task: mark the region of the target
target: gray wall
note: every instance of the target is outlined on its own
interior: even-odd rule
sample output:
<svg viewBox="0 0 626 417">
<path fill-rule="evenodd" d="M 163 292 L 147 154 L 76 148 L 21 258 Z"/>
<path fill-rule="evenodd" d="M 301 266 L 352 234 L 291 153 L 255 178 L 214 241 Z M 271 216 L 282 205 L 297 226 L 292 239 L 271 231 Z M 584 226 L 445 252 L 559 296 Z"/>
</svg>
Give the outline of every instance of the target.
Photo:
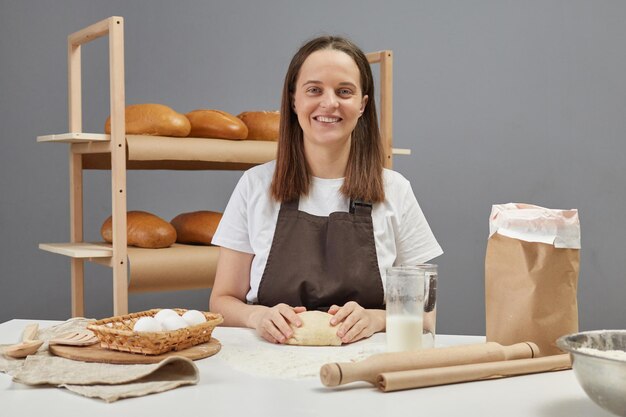
<svg viewBox="0 0 626 417">
<path fill-rule="evenodd" d="M 412 149 L 413 155 L 396 157 L 395 168 L 409 179 L 445 254 L 438 259 L 441 274 L 438 326 L 439 333 L 484 334 L 484 260 L 490 208 L 493 203 L 526 202 L 553 208 L 579 208 L 583 243 L 579 291 L 581 328 L 626 328 L 626 259 L 623 242 L 625 237 L 626 121 L 626 1 L 582 1 L 360 1 L 168 1 L 1 0 L 0 5 L 0 144 L 0 229 L 3 235 L 0 254 L 0 322 L 14 318 L 64 319 L 70 315 L 69 259 L 37 250 L 38 243 L 69 240 L 67 145 L 35 143 L 36 135 L 67 132 L 66 36 L 70 33 L 113 14 L 126 18 L 126 103 L 159 102 L 184 112 L 200 107 L 219 108 L 235 114 L 245 110 L 278 108 L 283 75 L 290 57 L 303 41 L 322 32 L 348 35 L 367 51 L 394 50 L 394 146 Z M 128 208 L 152 211 L 168 220 L 184 210 L 223 209 L 241 172 L 132 172 L 128 176 Z M 84 131 L 101 132 L 108 113 L 108 68 L 104 38 L 84 48 Z M 85 176 L 85 239 L 98 241 L 100 224 L 109 214 L 110 173 L 89 171 Z M 112 314 L 110 269 L 89 264 L 86 268 L 86 316 L 103 317 Z M 166 306 L 207 309 L 208 290 L 131 296 L 130 311 Z"/>
</svg>

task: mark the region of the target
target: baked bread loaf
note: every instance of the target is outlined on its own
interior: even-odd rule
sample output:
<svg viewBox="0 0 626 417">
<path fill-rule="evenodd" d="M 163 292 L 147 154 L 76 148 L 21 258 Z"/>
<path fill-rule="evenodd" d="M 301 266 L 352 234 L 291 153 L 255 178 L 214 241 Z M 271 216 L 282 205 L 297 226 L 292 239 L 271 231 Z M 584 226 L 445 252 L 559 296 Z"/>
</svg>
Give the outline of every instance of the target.
<svg viewBox="0 0 626 417">
<path fill-rule="evenodd" d="M 125 116 L 126 134 L 161 136 L 187 137 L 191 129 L 189 121 L 184 115 L 177 112 L 167 106 L 160 104 L 146 103 L 148 104 L 138 104 L 127 106 L 125 110 Z M 110 134 L 110 117 L 106 119 L 105 128 L 105 133 Z"/>
<path fill-rule="evenodd" d="M 199 109 L 188 113 L 185 115 L 188 119 L 191 125 L 191 131 L 189 136 L 194 137 L 207 138 L 230 139 L 236 140 L 245 139 L 248 134 L 248 129 L 244 123 L 236 117 L 224 111 L 207 109 Z"/>
<path fill-rule="evenodd" d="M 145 248 L 163 248 L 171 246 L 176 240 L 176 231 L 172 225 L 166 221 L 155 215 L 144 211 L 129 211 L 127 214 L 127 245 Z M 112 216 L 106 219 L 101 228 L 101 235 L 106 242 L 112 243 Z"/>
<path fill-rule="evenodd" d="M 196 212 L 182 213 L 175 217 L 171 222 L 176 231 L 177 239 L 175 240 L 179 243 L 210 245 L 215 232 L 222 217 L 221 213 L 210 211 L 194 211 Z"/>
<path fill-rule="evenodd" d="M 255 140 L 276 141 L 278 140 L 279 132 L 280 112 L 276 111 L 249 111 L 239 114 L 237 117 L 241 119 L 246 125 L 248 129 L 248 135 L 246 139 Z"/>
</svg>

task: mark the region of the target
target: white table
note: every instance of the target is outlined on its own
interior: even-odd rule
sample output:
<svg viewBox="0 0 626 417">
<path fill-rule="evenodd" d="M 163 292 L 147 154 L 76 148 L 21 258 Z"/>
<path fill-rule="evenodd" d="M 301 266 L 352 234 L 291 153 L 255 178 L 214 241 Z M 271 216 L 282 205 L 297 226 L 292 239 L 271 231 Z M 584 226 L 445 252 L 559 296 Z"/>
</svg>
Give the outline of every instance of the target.
<svg viewBox="0 0 626 417">
<path fill-rule="evenodd" d="M 333 389 L 324 387 L 316 377 L 296 380 L 255 376 L 232 368 L 229 363 L 218 355 L 195 362 L 200 370 L 200 384 L 140 398 L 125 399 L 109 404 L 99 400 L 89 399 L 59 388 L 47 387 L 31 387 L 13 382 L 7 374 L 0 374 L 0 416 L 79 416 L 83 417 L 148 416 L 184 417 L 189 416 L 248 416 L 252 417 L 301 416 L 401 416 L 405 417 L 468 416 L 544 417 L 611 416 L 592 402 L 578 385 L 572 371 L 564 371 L 477 382 L 386 393 L 381 392 L 367 383 L 355 383 Z M 251 330 L 219 327 L 213 333 L 225 346 L 231 341 L 248 338 L 252 348 L 266 346 Z M 15 343 L 28 320 L 11 320 L 0 325 L 0 344 Z M 437 335 L 437 345 L 443 346 L 483 342 L 485 337 Z M 376 334 L 365 343 L 383 343 L 385 334 Z M 38 321 L 42 329 L 59 322 Z"/>
</svg>

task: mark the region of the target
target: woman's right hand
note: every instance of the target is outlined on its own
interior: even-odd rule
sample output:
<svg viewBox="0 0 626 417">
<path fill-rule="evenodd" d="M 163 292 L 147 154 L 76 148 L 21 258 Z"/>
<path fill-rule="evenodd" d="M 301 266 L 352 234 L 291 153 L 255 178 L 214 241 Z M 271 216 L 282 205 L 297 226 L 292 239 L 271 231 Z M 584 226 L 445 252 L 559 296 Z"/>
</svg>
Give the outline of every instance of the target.
<svg viewBox="0 0 626 417">
<path fill-rule="evenodd" d="M 285 343 L 293 334 L 293 330 L 290 324 L 299 327 L 303 324 L 296 314 L 307 310 L 303 306 L 292 307 L 282 303 L 272 307 L 265 307 L 255 313 L 254 322 L 254 327 L 259 335 L 266 340 L 272 343 Z"/>
</svg>

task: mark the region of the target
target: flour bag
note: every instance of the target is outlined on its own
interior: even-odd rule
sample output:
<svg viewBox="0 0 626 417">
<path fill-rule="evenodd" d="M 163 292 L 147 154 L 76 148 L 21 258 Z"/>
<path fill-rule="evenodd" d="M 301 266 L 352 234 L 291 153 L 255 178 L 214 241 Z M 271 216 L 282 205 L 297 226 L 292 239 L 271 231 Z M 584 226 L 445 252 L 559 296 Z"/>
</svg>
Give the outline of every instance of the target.
<svg viewBox="0 0 626 417">
<path fill-rule="evenodd" d="M 578 331 L 577 285 L 579 272 L 580 228 L 577 210 L 554 210 L 531 205 L 510 203 L 493 206 L 489 222 L 490 232 L 486 252 L 485 269 L 486 333 L 487 340 L 506 345 L 527 341 L 535 342 L 541 350 L 541 356 L 563 353 L 556 347 L 556 339 L 563 335 Z"/>
</svg>

